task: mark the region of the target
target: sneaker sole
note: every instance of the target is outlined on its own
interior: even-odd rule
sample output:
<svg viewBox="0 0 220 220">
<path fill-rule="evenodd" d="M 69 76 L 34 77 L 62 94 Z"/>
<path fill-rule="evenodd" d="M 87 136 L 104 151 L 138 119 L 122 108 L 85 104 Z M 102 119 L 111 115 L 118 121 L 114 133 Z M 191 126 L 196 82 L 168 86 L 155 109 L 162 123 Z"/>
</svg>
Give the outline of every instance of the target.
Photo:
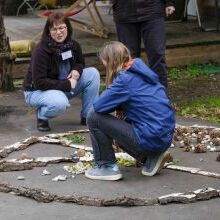
<svg viewBox="0 0 220 220">
<path fill-rule="evenodd" d="M 94 176 L 90 175 L 86 172 L 85 171 L 85 176 L 90 179 L 99 180 L 108 180 L 113 181 L 122 179 L 122 174 L 120 174 L 109 176 Z"/>
<path fill-rule="evenodd" d="M 146 172 L 146 171 L 142 169 L 142 172 L 141 170 L 142 175 L 147 176 L 153 176 L 158 173 L 160 172 L 164 165 L 167 160 L 168 155 L 170 155 L 170 153 L 168 152 L 166 152 L 160 156 L 156 165 L 152 172 Z"/>
<path fill-rule="evenodd" d="M 40 128 L 37 127 L 37 130 L 43 132 L 51 131 L 51 129 L 49 128 L 44 129 Z"/>
</svg>

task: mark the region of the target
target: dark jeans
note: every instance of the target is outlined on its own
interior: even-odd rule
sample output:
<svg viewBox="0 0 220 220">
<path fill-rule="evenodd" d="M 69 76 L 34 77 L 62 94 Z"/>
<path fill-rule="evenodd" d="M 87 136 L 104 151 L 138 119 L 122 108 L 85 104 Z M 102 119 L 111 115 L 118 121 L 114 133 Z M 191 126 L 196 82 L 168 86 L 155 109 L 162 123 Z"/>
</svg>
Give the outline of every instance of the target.
<svg viewBox="0 0 220 220">
<path fill-rule="evenodd" d="M 115 139 L 119 144 L 123 146 L 123 150 L 132 156 L 140 162 L 144 162 L 146 158 L 148 152 L 140 147 L 136 140 L 131 124 L 123 120 L 117 118 L 109 114 L 105 114 L 97 113 L 92 110 L 89 114 L 87 118 L 87 123 L 90 131 L 90 135 L 92 143 L 94 157 L 95 161 L 98 165 L 102 165 L 108 163 L 116 161 L 115 154 L 112 145 Z"/>
<path fill-rule="evenodd" d="M 165 60 L 166 38 L 165 29 L 164 18 L 158 18 L 160 19 L 155 19 L 151 21 L 145 21 L 133 23 L 115 23 L 117 31 L 118 39 L 128 47 L 131 52 L 132 57 L 140 57 L 141 47 L 141 38 L 144 44 L 148 59 L 150 68 L 156 73 L 158 74 L 160 82 L 167 88 L 167 70 Z"/>
</svg>

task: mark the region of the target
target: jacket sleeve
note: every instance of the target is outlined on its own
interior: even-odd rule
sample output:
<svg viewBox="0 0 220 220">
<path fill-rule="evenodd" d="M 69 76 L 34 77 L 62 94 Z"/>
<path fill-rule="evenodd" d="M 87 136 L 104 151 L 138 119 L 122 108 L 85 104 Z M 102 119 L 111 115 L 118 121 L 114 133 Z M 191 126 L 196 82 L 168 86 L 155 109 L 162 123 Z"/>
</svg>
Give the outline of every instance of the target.
<svg viewBox="0 0 220 220">
<path fill-rule="evenodd" d="M 75 41 L 74 42 L 76 46 L 76 55 L 75 53 L 76 58 L 76 62 L 74 66 L 72 68 L 73 70 L 77 70 L 79 73 L 81 75 L 83 71 L 84 66 L 85 68 L 85 63 L 84 58 L 83 56 L 81 47 L 79 43 Z"/>
<path fill-rule="evenodd" d="M 37 47 L 36 50 L 33 51 L 30 70 L 32 74 L 32 78 L 34 86 L 35 89 L 42 90 L 42 91 L 54 89 L 55 90 L 60 90 L 66 92 L 70 91 L 71 89 L 71 84 L 69 80 L 67 79 L 63 80 L 53 79 L 48 77 L 48 70 L 50 63 L 50 55 L 45 52 L 41 47 Z"/>
<path fill-rule="evenodd" d="M 95 102 L 93 106 L 94 106 L 94 108 L 95 112 L 104 113 L 108 113 L 112 112 L 118 108 L 118 107 L 129 99 L 129 91 L 127 86 L 126 83 L 125 84 L 119 75 L 113 82 L 101 95 Z"/>
</svg>

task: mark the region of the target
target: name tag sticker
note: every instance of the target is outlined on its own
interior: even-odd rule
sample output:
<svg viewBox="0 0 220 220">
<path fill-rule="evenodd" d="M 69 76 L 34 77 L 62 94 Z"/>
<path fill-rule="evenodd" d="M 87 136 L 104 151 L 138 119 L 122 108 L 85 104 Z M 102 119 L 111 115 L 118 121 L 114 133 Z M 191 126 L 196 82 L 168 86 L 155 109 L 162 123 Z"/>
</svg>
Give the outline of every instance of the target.
<svg viewBox="0 0 220 220">
<path fill-rule="evenodd" d="M 66 60 L 72 57 L 72 53 L 70 49 L 69 51 L 64 52 L 61 54 L 62 58 L 62 60 Z"/>
</svg>

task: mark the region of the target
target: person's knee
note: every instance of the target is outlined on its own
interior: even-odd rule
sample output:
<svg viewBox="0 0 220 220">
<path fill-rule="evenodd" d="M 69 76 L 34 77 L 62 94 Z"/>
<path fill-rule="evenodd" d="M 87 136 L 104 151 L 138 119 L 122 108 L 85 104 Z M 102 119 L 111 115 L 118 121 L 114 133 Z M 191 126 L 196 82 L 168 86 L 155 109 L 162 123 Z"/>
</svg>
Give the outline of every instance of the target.
<svg viewBox="0 0 220 220">
<path fill-rule="evenodd" d="M 96 78 L 100 78 L 100 75 L 98 70 L 94 67 L 90 67 L 90 69 L 92 76 Z"/>
<path fill-rule="evenodd" d="M 94 108 L 91 108 L 87 116 L 87 124 L 90 125 L 94 124 L 95 120 L 96 122 L 97 114 L 94 110 Z"/>
<path fill-rule="evenodd" d="M 100 75 L 98 70 L 94 67 L 89 67 L 85 69 L 84 70 L 85 74 L 87 79 L 90 81 L 94 82 L 99 83 L 100 79 Z"/>
<path fill-rule="evenodd" d="M 54 117 L 62 114 L 66 112 L 67 109 L 70 105 L 67 99 L 60 99 L 56 100 L 53 100 L 48 106 L 49 114 Z"/>
</svg>

